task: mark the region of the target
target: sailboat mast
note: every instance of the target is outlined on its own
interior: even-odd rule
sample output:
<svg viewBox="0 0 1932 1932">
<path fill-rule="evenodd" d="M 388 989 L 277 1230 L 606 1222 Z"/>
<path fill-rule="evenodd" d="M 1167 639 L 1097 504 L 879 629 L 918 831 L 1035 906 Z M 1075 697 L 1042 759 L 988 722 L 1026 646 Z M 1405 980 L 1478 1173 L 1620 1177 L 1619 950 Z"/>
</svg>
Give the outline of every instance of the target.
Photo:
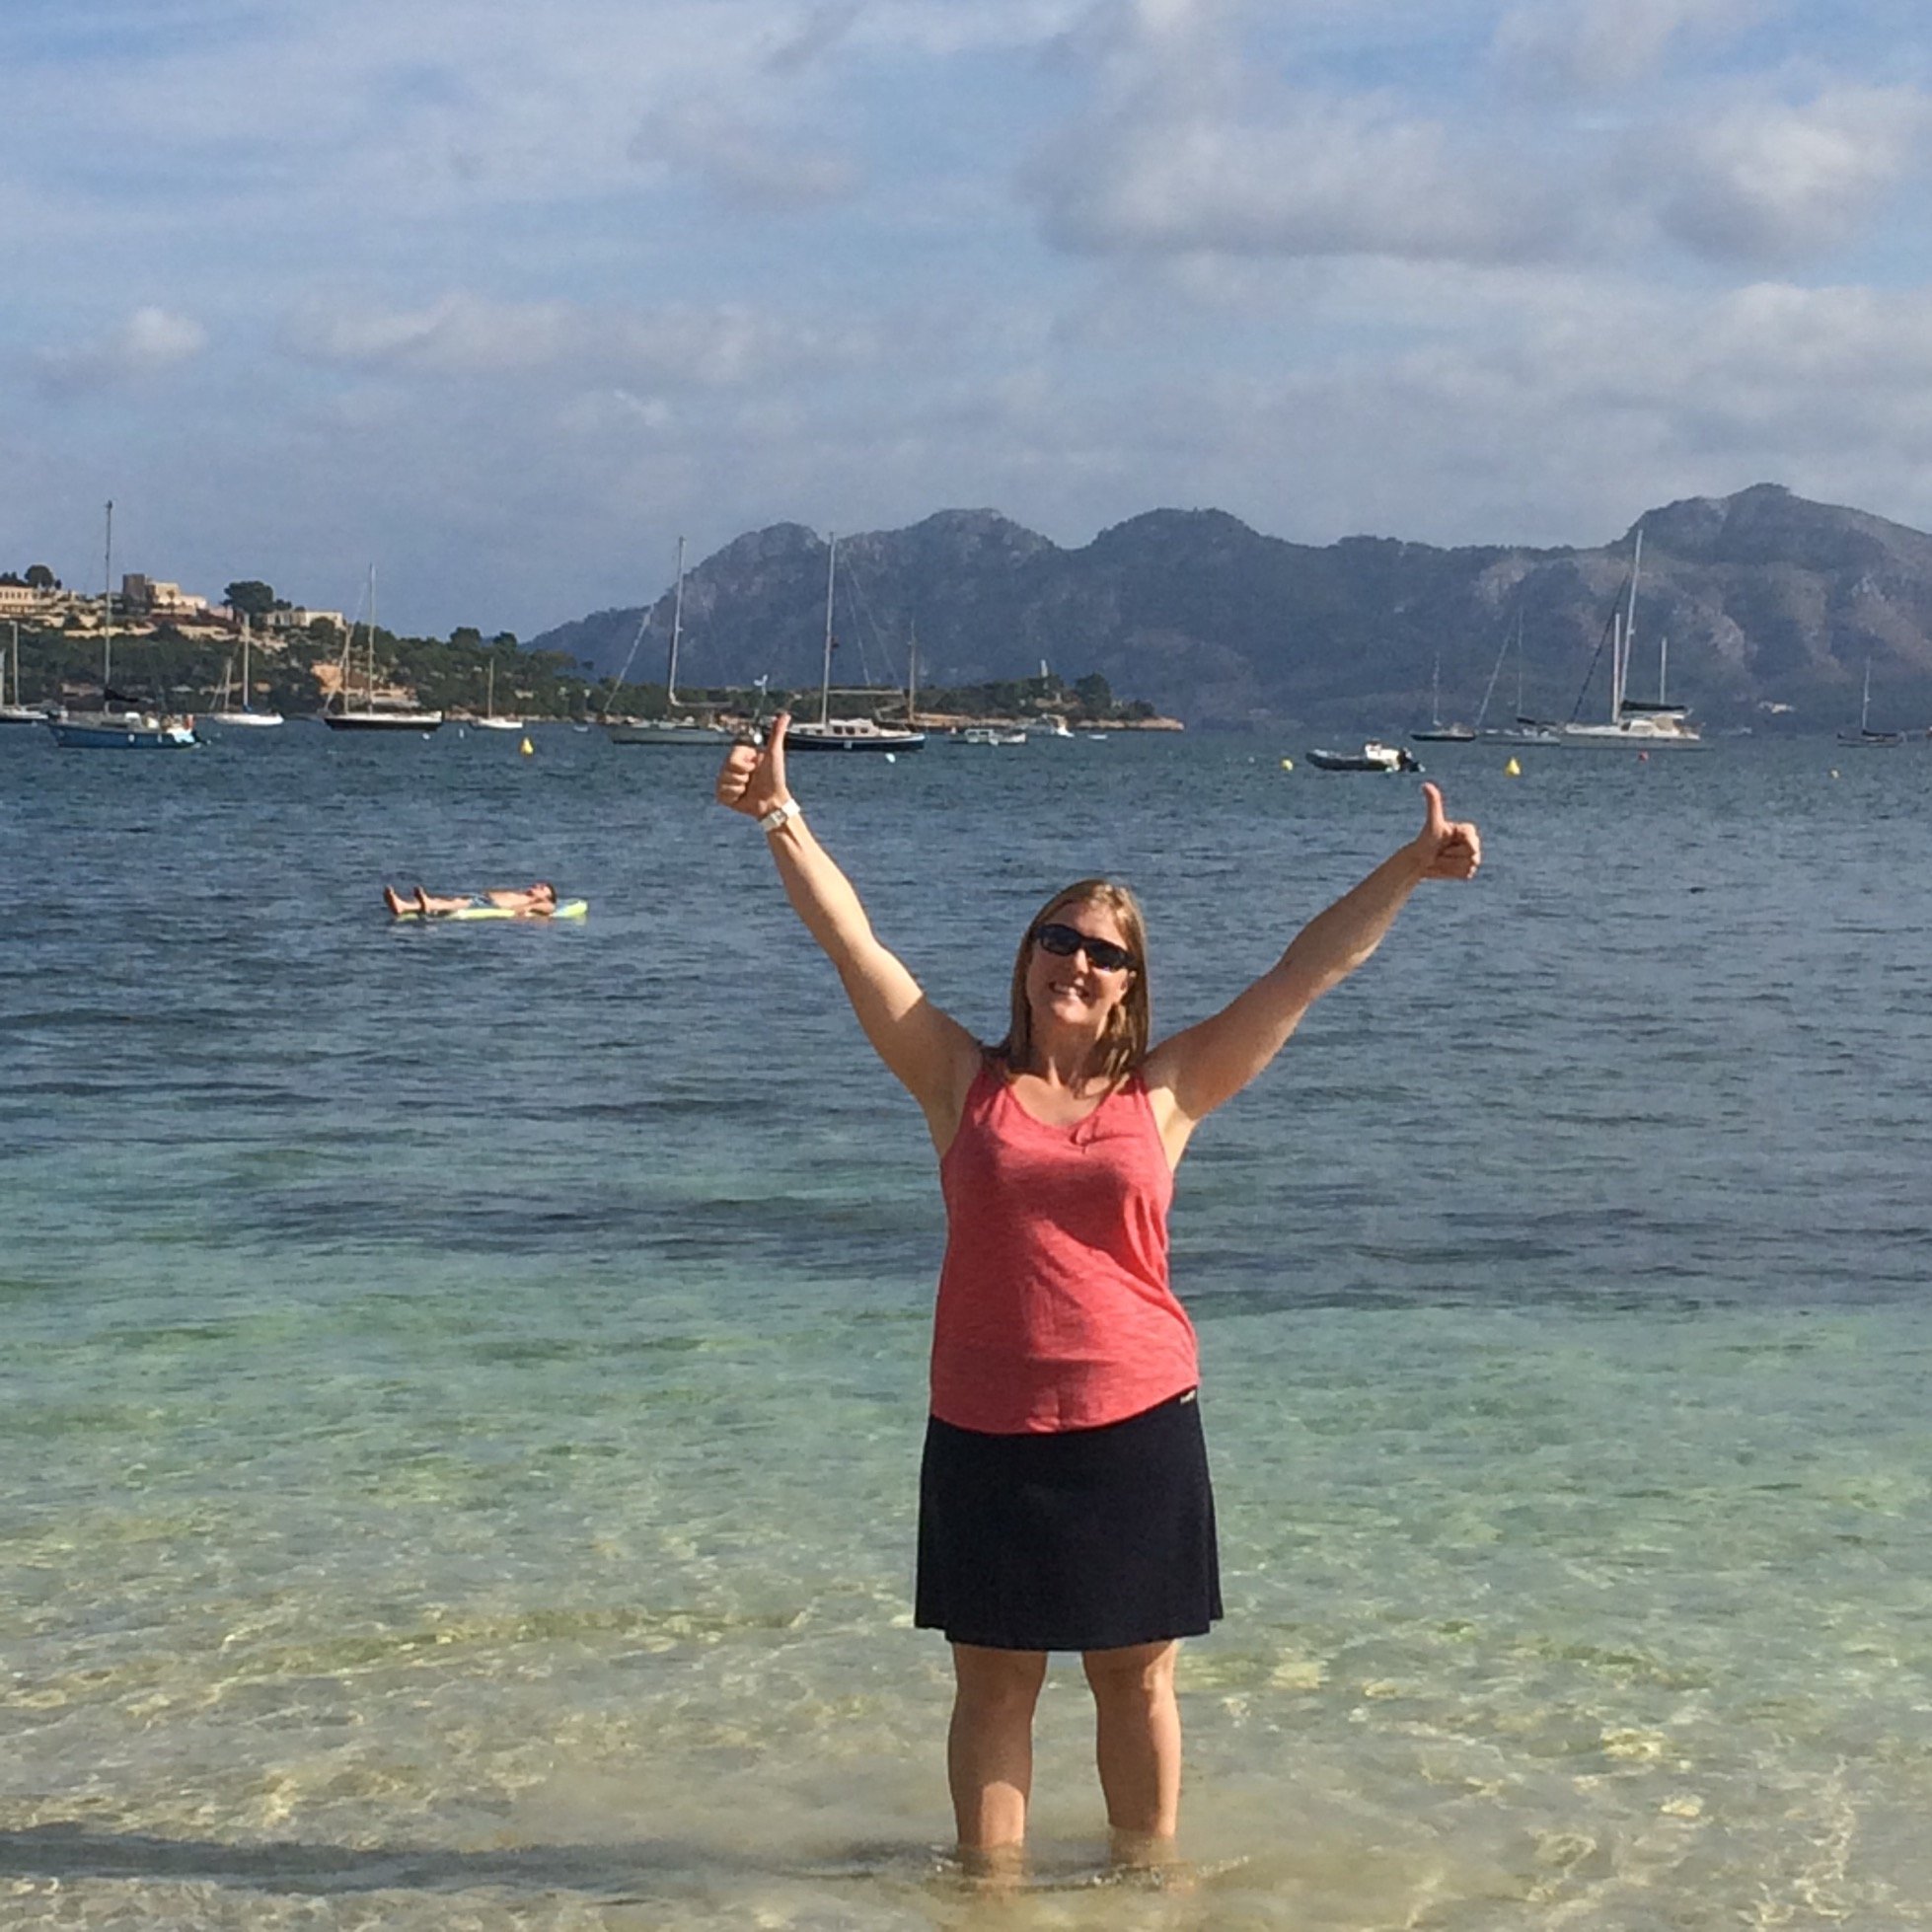
<svg viewBox="0 0 1932 1932">
<path fill-rule="evenodd" d="M 1622 630 L 1622 650 L 1616 667 L 1613 721 L 1620 721 L 1635 636 L 1635 607 L 1641 561 L 1642 532 L 1640 523 L 1634 537 L 1633 558 L 1626 613 Z"/>
<path fill-rule="evenodd" d="M 371 562 L 368 573 L 368 610 L 366 706 L 369 710 L 374 711 L 374 690 L 376 620 L 375 565 Z"/>
<path fill-rule="evenodd" d="M 106 506 L 106 531 L 104 568 L 103 639 L 104 647 L 103 692 L 103 709 L 108 707 L 108 691 L 111 683 L 111 643 L 112 628 L 111 556 L 112 502 L 110 498 Z"/>
<path fill-rule="evenodd" d="M 833 644 L 833 623 L 836 557 L 836 533 L 828 536 L 828 566 L 825 613 L 820 726 L 829 725 L 829 699 Z"/>
<path fill-rule="evenodd" d="M 679 702 L 675 687 L 681 631 L 681 616 L 685 560 L 685 540 L 681 535 L 677 541 L 677 553 L 673 618 L 666 672 L 667 712 L 675 707 Z"/>
<path fill-rule="evenodd" d="M 1503 642 L 1496 659 L 1476 715 L 1475 727 L 1478 731 L 1482 729 L 1493 695 L 1493 691 L 1509 649 L 1511 639 L 1506 628 Z M 1521 696 L 1519 692 L 1519 711 L 1521 708 Z"/>
<path fill-rule="evenodd" d="M 242 699 L 241 707 L 245 712 L 251 708 L 250 696 L 250 620 L 246 611 L 242 619 Z"/>
</svg>

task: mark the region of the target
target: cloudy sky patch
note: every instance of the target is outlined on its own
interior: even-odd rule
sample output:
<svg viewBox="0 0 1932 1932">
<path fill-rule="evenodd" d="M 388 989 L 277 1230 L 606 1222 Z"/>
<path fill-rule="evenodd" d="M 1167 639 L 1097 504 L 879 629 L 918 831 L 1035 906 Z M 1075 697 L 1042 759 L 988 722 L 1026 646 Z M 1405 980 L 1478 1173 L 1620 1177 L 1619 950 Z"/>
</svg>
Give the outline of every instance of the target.
<svg viewBox="0 0 1932 1932">
<path fill-rule="evenodd" d="M 1932 273 L 1922 236 L 1932 148 L 1932 29 L 1886 0 L 561 0 L 542 11 L 426 0 L 23 0 L 10 16 L 11 108 L 0 125 L 0 243 L 37 271 L 13 282 L 0 357 L 17 374 L 0 482 L 1 568 L 38 560 L 83 577 L 111 495 L 127 565 L 206 591 L 256 575 L 297 600 L 338 604 L 376 559 L 388 618 L 408 628 L 533 631 L 661 589 L 678 533 L 701 555 L 763 522 L 892 528 L 951 505 L 994 506 L 1066 544 L 1159 504 L 1214 505 L 1304 542 L 1367 530 L 1436 541 L 1603 542 L 1652 503 L 1769 480 L 1932 527 Z"/>
</svg>

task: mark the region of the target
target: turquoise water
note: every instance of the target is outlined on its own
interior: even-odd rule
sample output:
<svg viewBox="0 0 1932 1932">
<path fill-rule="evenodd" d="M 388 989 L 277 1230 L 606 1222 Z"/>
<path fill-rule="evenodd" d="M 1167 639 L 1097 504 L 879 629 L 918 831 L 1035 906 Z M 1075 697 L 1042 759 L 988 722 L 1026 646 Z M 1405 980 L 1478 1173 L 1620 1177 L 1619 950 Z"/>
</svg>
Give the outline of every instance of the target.
<svg viewBox="0 0 1932 1932">
<path fill-rule="evenodd" d="M 708 805 L 709 762 L 571 733 L 356 743 L 298 726 L 176 758 L 58 754 L 35 732 L 0 735 L 10 907 L 0 980 L 0 1923 L 25 1925 L 768 1927 L 1641 1928 L 1932 1925 L 1932 1323 L 1927 1323 L 1928 757 L 1740 742 L 1651 763 L 1439 748 L 1451 808 L 1482 821 L 1489 859 L 1476 886 L 1426 888 L 1372 967 L 1318 1009 L 1268 1078 L 1204 1130 L 1180 1176 L 1175 1278 L 1201 1328 L 1229 1616 L 1183 1661 L 1189 1873 L 1158 1889 L 1107 1874 L 1084 1692 L 1062 1664 L 1042 1704 L 1031 1880 L 997 1910 L 959 1886 L 946 1857 L 944 1645 L 909 1627 L 911 1509 L 938 1203 L 918 1114 L 871 1064 L 747 825 Z M 1205 1012 L 1415 824 L 1411 784 L 1280 770 L 1289 742 L 1132 740 L 799 766 L 814 820 L 934 998 L 995 1034 L 1016 932 L 1050 887 L 1096 868 L 1125 873 L 1149 902 L 1157 1023 Z M 507 885 L 539 875 L 593 902 L 584 928 L 389 926 L 380 881 Z"/>
</svg>

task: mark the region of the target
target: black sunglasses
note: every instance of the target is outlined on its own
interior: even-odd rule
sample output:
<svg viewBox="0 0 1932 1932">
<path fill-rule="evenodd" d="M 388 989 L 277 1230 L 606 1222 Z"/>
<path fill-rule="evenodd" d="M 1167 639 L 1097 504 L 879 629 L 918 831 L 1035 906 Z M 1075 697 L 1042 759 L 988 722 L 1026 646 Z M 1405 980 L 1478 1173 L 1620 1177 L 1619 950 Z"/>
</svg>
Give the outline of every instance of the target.
<svg viewBox="0 0 1932 1932">
<path fill-rule="evenodd" d="M 1118 972 L 1134 966 L 1134 955 L 1125 947 L 1114 942 L 1086 934 L 1065 924 L 1047 923 L 1036 927 L 1031 936 L 1046 952 L 1059 957 L 1072 957 L 1083 949 L 1091 966 L 1099 971 Z"/>
</svg>

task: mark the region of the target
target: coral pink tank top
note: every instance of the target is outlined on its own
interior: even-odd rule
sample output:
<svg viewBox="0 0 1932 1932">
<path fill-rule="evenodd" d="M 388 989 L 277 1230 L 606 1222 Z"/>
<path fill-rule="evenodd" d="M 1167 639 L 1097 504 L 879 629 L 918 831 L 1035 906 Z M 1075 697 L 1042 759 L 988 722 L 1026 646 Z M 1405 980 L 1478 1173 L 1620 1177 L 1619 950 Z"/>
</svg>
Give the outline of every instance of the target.
<svg viewBox="0 0 1932 1932">
<path fill-rule="evenodd" d="M 1048 1126 L 1025 1112 L 997 1066 L 987 1065 L 969 1090 L 958 1131 L 939 1165 L 949 1234 L 938 1287 L 931 1364 L 931 1411 L 943 1423 L 990 1434 L 1050 1433 L 1119 1422 L 1181 1393 L 1199 1381 L 1194 1326 L 1168 1287 L 1166 1219 L 1173 1181 L 1145 1084 L 1138 1075 L 1073 1127 Z"/>
</svg>

